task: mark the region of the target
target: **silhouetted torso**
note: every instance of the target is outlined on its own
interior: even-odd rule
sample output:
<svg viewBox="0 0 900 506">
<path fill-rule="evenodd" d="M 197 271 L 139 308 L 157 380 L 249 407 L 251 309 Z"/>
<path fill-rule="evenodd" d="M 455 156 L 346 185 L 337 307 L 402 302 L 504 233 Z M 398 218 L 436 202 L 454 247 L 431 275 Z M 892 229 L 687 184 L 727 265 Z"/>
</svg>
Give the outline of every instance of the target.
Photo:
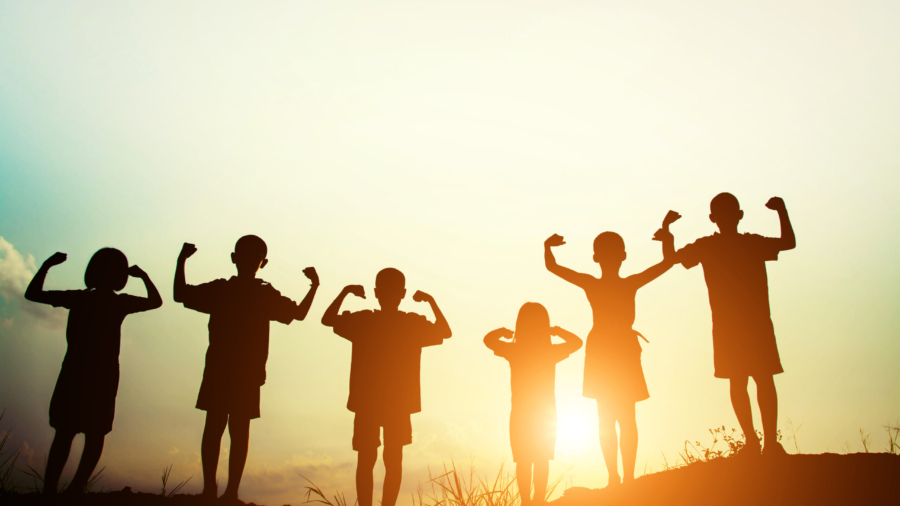
<svg viewBox="0 0 900 506">
<path fill-rule="evenodd" d="M 196 286 L 188 285 L 184 288 L 183 303 L 185 307 L 210 315 L 209 326 L 209 341 L 203 383 L 228 385 L 237 382 L 252 386 L 265 384 L 269 341 L 269 322 L 275 320 L 287 325 L 293 321 L 296 304 L 290 299 L 280 294 L 272 285 L 258 278 L 244 280 L 234 276 L 227 280 L 219 279 Z"/>
<path fill-rule="evenodd" d="M 121 325 L 127 315 L 138 311 L 144 299 L 126 294 L 97 290 L 45 291 L 49 303 L 56 307 L 64 307 L 70 310 L 66 329 L 67 349 L 50 407 L 50 426 L 59 429 L 69 429 L 75 432 L 95 431 L 105 433 L 111 432 L 115 409 L 115 400 L 119 378 L 119 356 L 121 337 Z"/>
<path fill-rule="evenodd" d="M 586 342 L 583 396 L 613 403 L 637 402 L 649 397 L 640 359 L 641 349 L 637 334 L 632 328 L 635 317 L 635 298 L 638 287 L 630 278 L 596 279 L 584 288 L 593 312 L 593 326 Z"/>
<path fill-rule="evenodd" d="M 702 263 L 708 290 L 713 323 L 714 357 L 717 378 L 759 374 L 774 374 L 782 372 L 769 306 L 767 275 L 765 262 L 777 260 L 780 248 L 778 240 L 753 234 L 715 235 L 701 238 L 680 250 L 682 264 L 688 269 Z"/>
<path fill-rule="evenodd" d="M 400 311 L 390 312 L 365 310 L 357 312 L 345 312 L 339 315 L 333 328 L 335 333 L 352 342 L 352 352 L 349 395 L 347 407 L 352 412 L 376 412 L 386 414 L 409 414 L 421 411 L 420 382 L 420 360 L 423 347 L 443 344 L 443 337 L 436 336 L 435 325 L 422 315 Z"/>
</svg>

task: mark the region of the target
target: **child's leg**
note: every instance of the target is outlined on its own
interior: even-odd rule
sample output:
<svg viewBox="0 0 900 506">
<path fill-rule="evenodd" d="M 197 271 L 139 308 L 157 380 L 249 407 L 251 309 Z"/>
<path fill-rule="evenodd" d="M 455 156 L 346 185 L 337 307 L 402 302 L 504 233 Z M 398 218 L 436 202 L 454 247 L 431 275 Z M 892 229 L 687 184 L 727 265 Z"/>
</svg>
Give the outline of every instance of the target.
<svg viewBox="0 0 900 506">
<path fill-rule="evenodd" d="M 237 499 L 238 492 L 248 453 L 249 445 L 249 432 L 250 418 L 233 414 L 229 416 L 228 427 L 230 438 L 229 469 L 228 482 L 222 497 Z"/>
<path fill-rule="evenodd" d="M 403 445 L 390 445 L 385 444 L 383 452 L 383 459 L 386 471 L 383 489 L 382 506 L 394 506 L 398 498 L 402 477 L 402 467 Z"/>
<path fill-rule="evenodd" d="M 62 430 L 57 430 L 50 448 L 45 472 L 43 493 L 48 494 L 54 494 L 57 492 L 58 484 L 61 474 L 70 453 L 72 442 L 75 436 L 74 432 Z"/>
<path fill-rule="evenodd" d="M 532 462 L 529 461 L 516 462 L 516 479 L 522 504 L 526 505 L 531 503 L 532 473 Z"/>
<path fill-rule="evenodd" d="M 757 396 L 762 420 L 764 436 L 767 443 L 772 442 L 776 442 L 777 426 L 778 404 L 777 394 L 772 375 L 766 376 L 754 376 L 754 380 L 757 386 Z"/>
<path fill-rule="evenodd" d="M 730 394 L 733 407 L 740 426 L 744 434 L 748 444 L 754 444 L 759 442 L 753 424 L 751 406 L 748 391 L 748 376 L 730 378 Z"/>
<path fill-rule="evenodd" d="M 204 482 L 203 495 L 216 497 L 217 493 L 216 475 L 218 462 L 220 453 L 221 439 L 228 421 L 228 414 L 208 411 L 202 439 L 201 450 L 201 456 Z"/>
<path fill-rule="evenodd" d="M 85 444 L 76 473 L 72 481 L 67 490 L 76 493 L 81 493 L 89 480 L 101 456 L 104 445 L 105 438 L 105 434 L 91 433 L 86 433 L 85 438 Z"/>
<path fill-rule="evenodd" d="M 598 400 L 599 432 L 601 449 L 608 473 L 609 477 L 609 484 L 620 484 L 620 477 L 618 473 L 618 441 L 616 431 L 616 420 L 614 411 L 599 401 Z"/>
<path fill-rule="evenodd" d="M 623 482 L 628 482 L 634 480 L 634 473 L 638 443 L 638 431 L 636 423 L 635 408 L 635 403 L 626 403 L 617 409 L 616 418 L 619 424 L 620 438 L 619 442 L 622 456 L 623 470 Z"/>
<path fill-rule="evenodd" d="M 533 470 L 534 490 L 534 502 L 541 502 L 545 501 L 546 497 L 547 486 L 549 478 L 549 461 L 544 460 L 542 461 L 535 461 Z"/>
<path fill-rule="evenodd" d="M 356 482 L 357 494 L 359 506 L 372 506 L 373 496 L 373 471 L 377 458 L 377 446 L 358 450 L 358 462 L 356 472 Z"/>
</svg>

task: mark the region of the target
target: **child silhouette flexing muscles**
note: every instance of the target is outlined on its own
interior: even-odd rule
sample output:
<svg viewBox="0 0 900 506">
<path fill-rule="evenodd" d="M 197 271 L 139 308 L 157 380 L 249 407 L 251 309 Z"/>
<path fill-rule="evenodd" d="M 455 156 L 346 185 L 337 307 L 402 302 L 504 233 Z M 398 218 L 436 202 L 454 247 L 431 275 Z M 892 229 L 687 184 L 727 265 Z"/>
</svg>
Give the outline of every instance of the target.
<svg viewBox="0 0 900 506">
<path fill-rule="evenodd" d="M 216 476 L 222 436 L 227 425 L 231 440 L 227 486 L 222 498 L 229 501 L 236 501 L 248 451 L 250 419 L 259 418 L 260 388 L 265 383 L 269 341 L 269 322 L 274 320 L 285 324 L 305 319 L 319 285 L 316 269 L 309 267 L 302 272 L 311 280 L 311 288 L 299 305 L 281 294 L 270 284 L 256 277 L 257 272 L 267 264 L 267 245 L 258 236 L 249 235 L 239 238 L 231 257 L 238 274 L 227 280 L 219 279 L 199 285 L 188 285 L 185 280 L 185 261 L 197 251 L 194 245 L 185 243 L 178 258 L 174 284 L 174 300 L 189 308 L 209 315 L 209 343 L 204 371 L 196 408 L 207 412 L 201 447 L 204 486 L 202 495 L 213 500 L 217 493 Z"/>
<path fill-rule="evenodd" d="M 497 355 L 506 359 L 510 363 L 511 385 L 510 443 L 516 468 L 516 477 L 521 500 L 524 505 L 531 505 L 532 466 L 534 479 L 534 503 L 545 502 L 549 471 L 549 461 L 554 458 L 557 424 L 555 392 L 555 365 L 579 349 L 583 343 L 579 337 L 559 327 L 551 327 L 548 311 L 539 303 L 526 303 L 521 308 L 518 315 L 515 332 L 506 328 L 499 328 L 487 334 L 484 339 L 485 345 Z M 564 344 L 551 344 L 552 334 L 564 339 Z M 505 343 L 502 338 L 512 339 Z"/>
<path fill-rule="evenodd" d="M 757 386 L 757 394 L 765 438 L 765 454 L 777 456 L 786 453 L 777 439 L 777 396 L 773 375 L 783 372 L 770 313 L 766 267 L 765 262 L 777 260 L 778 252 L 793 249 L 797 242 L 782 198 L 772 197 L 765 206 L 778 212 L 781 229 L 781 238 L 771 238 L 738 232 L 738 225 L 743 216 L 738 200 L 731 193 L 721 193 L 711 200 L 709 219 L 718 226 L 720 232 L 700 239 L 673 254 L 674 261 L 689 269 L 701 263 L 708 289 L 713 325 L 713 340 L 715 377 L 730 379 L 731 402 L 747 442 L 740 453 L 751 456 L 760 454 L 761 446 L 753 425 L 751 406 L 747 389 L 749 376 L 753 378 Z"/>
<path fill-rule="evenodd" d="M 413 301 L 429 303 L 436 319 L 433 324 L 422 315 L 400 311 L 398 306 L 406 293 L 404 276 L 398 269 L 388 268 L 376 274 L 375 295 L 379 302 L 381 310 L 337 313 L 346 296 L 352 294 L 365 299 L 364 288 L 358 284 L 345 287 L 325 312 L 321 322 L 352 343 L 349 398 L 347 408 L 355 414 L 352 447 L 358 454 L 356 481 L 359 506 L 373 506 L 373 469 L 376 462 L 382 427 L 384 432 L 383 459 L 386 471 L 381 505 L 395 506 L 401 484 L 403 447 L 412 442 L 411 414 L 421 411 L 420 386 L 421 351 L 423 347 L 443 344 L 443 340 L 451 337 L 451 329 L 432 296 L 420 291 L 413 295 Z"/>
<path fill-rule="evenodd" d="M 50 425 L 57 430 L 49 452 L 44 480 L 44 494 L 51 496 L 55 494 L 76 433 L 85 433 L 85 444 L 77 471 L 66 492 L 82 493 L 101 456 L 105 437 L 112 430 L 119 377 L 119 356 L 122 324 L 126 315 L 158 308 L 162 305 L 161 296 L 146 273 L 136 265 L 129 267 L 126 256 L 115 248 L 102 248 L 94 254 L 88 264 L 84 277 L 86 290 L 44 291 L 43 286 L 49 268 L 66 261 L 67 255 L 58 252 L 45 261 L 33 278 L 24 295 L 27 300 L 69 309 L 66 333 L 67 349 L 50 405 Z M 141 278 L 147 291 L 148 298 L 116 293 L 125 287 L 129 276 Z"/>
<path fill-rule="evenodd" d="M 621 447 L 624 483 L 633 480 L 638 441 L 638 434 L 635 416 L 635 403 L 649 398 L 641 363 L 642 350 L 638 339 L 639 333 L 632 328 L 635 317 L 635 298 L 637 290 L 666 272 L 673 265 L 668 259 L 638 274 L 622 277 L 619 272 L 626 255 L 624 241 L 617 233 L 605 232 L 595 237 L 593 260 L 599 264 L 603 275 L 599 278 L 557 265 L 552 248 L 565 244 L 563 237 L 555 234 L 545 241 L 545 262 L 548 270 L 585 291 L 593 312 L 593 326 L 586 343 L 583 391 L 585 397 L 596 399 L 598 407 L 600 440 L 601 448 L 609 476 L 609 486 L 620 485 L 617 458 Z M 664 222 L 664 229 L 668 229 L 668 224 L 681 217 L 671 211 Z M 671 238 L 666 238 L 663 247 L 671 247 Z M 621 437 L 617 441 L 616 426 L 618 422 Z M 662 240 L 659 234 L 655 239 Z"/>
</svg>

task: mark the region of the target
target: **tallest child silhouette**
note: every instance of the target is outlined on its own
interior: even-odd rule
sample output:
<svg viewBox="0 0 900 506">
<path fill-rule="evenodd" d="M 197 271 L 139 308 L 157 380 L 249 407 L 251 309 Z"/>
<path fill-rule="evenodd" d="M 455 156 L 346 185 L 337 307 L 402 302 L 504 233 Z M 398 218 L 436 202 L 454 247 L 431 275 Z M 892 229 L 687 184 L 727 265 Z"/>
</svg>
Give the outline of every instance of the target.
<svg viewBox="0 0 900 506">
<path fill-rule="evenodd" d="M 260 388 L 265 382 L 269 340 L 269 322 L 273 320 L 286 324 L 306 318 L 319 284 L 315 268 L 309 267 L 303 271 L 313 284 L 300 305 L 281 295 L 272 285 L 256 277 L 258 271 L 267 264 L 267 246 L 260 237 L 249 235 L 238 240 L 231 258 L 239 273 L 227 280 L 219 279 L 199 285 L 187 285 L 185 278 L 185 261 L 197 251 L 194 245 L 185 243 L 178 258 L 174 286 L 174 301 L 183 303 L 186 308 L 209 314 L 209 345 L 204 372 L 196 407 L 207 412 L 201 448 L 204 485 L 203 494 L 207 499 L 215 499 L 217 492 L 216 474 L 222 436 L 227 424 L 231 438 L 228 483 L 222 498 L 233 502 L 237 500 L 239 487 L 248 452 L 250 419 L 259 417 Z"/>
<path fill-rule="evenodd" d="M 783 372 L 770 313 L 766 262 L 777 260 L 779 252 L 792 249 L 796 246 L 795 236 L 783 199 L 772 197 L 765 205 L 779 214 L 781 238 L 772 238 L 738 232 L 738 225 L 744 214 L 736 197 L 729 193 L 720 193 L 711 202 L 709 219 L 719 227 L 719 233 L 701 238 L 669 256 L 688 269 L 702 263 L 707 285 L 712 316 L 715 377 L 729 379 L 731 402 L 747 442 L 740 453 L 747 456 L 760 455 L 761 446 L 753 425 L 751 406 L 747 389 L 750 376 L 755 380 L 766 445 L 764 453 L 770 456 L 782 455 L 786 452 L 777 440 L 777 416 L 778 404 L 773 375 Z"/>
</svg>

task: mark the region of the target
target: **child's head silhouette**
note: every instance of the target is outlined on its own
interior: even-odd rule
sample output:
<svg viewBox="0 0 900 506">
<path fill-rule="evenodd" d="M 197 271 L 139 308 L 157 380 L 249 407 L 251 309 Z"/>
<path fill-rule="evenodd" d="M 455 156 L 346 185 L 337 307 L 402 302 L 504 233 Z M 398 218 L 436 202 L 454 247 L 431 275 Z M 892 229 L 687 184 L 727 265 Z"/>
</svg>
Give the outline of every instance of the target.
<svg viewBox="0 0 900 506">
<path fill-rule="evenodd" d="M 126 285 L 128 278 L 128 263 L 127 258 L 120 250 L 113 248 L 102 248 L 93 255 L 87 266 L 84 277 L 85 285 L 90 289 L 101 289 L 117 291 L 122 290 Z"/>
<path fill-rule="evenodd" d="M 405 277 L 402 272 L 394 268 L 385 268 L 376 275 L 375 295 L 379 302 L 382 310 L 397 310 L 401 301 L 405 296 L 406 292 L 405 285 Z"/>
<path fill-rule="evenodd" d="M 624 241 L 621 236 L 613 232 L 603 232 L 596 237 L 593 244 L 594 251 L 593 260 L 599 264 L 605 269 L 610 268 L 617 271 L 627 256 Z"/>
<path fill-rule="evenodd" d="M 521 307 L 518 314 L 514 336 L 514 342 L 526 345 L 532 345 L 551 344 L 550 328 L 550 321 L 548 312 L 544 306 L 539 303 L 532 302 L 528 302 Z"/>
<path fill-rule="evenodd" d="M 255 277 L 257 271 L 265 266 L 269 260 L 266 259 L 267 251 L 267 247 L 265 242 L 257 236 L 253 235 L 247 235 L 242 237 L 236 242 L 234 251 L 231 255 L 231 260 L 236 266 L 239 277 Z"/>
<path fill-rule="evenodd" d="M 736 231 L 738 223 L 743 217 L 744 213 L 740 208 L 739 202 L 735 196 L 727 192 L 723 192 L 714 197 L 710 204 L 710 213 L 709 217 L 712 222 L 715 223 L 722 232 L 732 231 Z"/>
</svg>

